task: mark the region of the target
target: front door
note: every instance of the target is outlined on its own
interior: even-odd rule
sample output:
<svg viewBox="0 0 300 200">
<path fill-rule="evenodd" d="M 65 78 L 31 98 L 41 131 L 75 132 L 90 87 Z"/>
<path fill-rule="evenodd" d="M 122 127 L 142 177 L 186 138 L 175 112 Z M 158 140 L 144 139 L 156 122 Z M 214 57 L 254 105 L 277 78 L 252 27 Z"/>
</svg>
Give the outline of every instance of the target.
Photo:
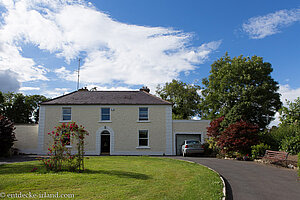
<svg viewBox="0 0 300 200">
<path fill-rule="evenodd" d="M 101 154 L 110 154 L 110 135 L 108 131 L 103 131 L 101 134 Z"/>
</svg>

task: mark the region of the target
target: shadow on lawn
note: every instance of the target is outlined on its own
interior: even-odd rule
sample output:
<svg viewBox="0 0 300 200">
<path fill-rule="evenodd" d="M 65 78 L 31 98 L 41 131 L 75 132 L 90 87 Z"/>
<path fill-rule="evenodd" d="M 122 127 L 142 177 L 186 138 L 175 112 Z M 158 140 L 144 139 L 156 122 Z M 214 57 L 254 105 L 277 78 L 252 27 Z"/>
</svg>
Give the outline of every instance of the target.
<svg viewBox="0 0 300 200">
<path fill-rule="evenodd" d="M 16 165 L 6 164 L 0 165 L 0 175 L 3 174 L 11 174 L 36 173 L 31 171 L 33 168 L 44 169 L 44 167 L 40 162 L 39 164 L 35 163 L 29 164 L 30 163 L 22 164 L 24 163 Z M 132 172 L 113 170 L 93 170 L 87 169 L 82 173 L 77 173 L 80 174 L 101 174 L 115 176 L 122 178 L 130 178 L 134 179 L 147 180 L 151 178 L 150 176 L 144 174 Z M 55 172 L 46 171 L 46 170 L 42 172 L 42 174 L 53 173 Z M 78 172 L 74 172 L 72 173 L 76 173 Z"/>
<path fill-rule="evenodd" d="M 8 164 L 4 164 L 0 165 L 0 175 L 3 174 L 13 174 L 30 173 L 34 173 L 30 171 L 34 168 L 41 168 L 43 167 L 42 164 L 38 163 L 31 163 L 33 164 L 26 163 L 26 165 L 24 161 L 24 163 L 16 165 Z"/>
<path fill-rule="evenodd" d="M 116 176 L 122 178 L 131 178 L 135 179 L 146 180 L 151 179 L 151 177 L 147 175 L 139 173 L 131 172 L 122 171 L 112 170 L 91 170 L 87 169 L 82 173 L 85 174 L 103 174 Z"/>
</svg>

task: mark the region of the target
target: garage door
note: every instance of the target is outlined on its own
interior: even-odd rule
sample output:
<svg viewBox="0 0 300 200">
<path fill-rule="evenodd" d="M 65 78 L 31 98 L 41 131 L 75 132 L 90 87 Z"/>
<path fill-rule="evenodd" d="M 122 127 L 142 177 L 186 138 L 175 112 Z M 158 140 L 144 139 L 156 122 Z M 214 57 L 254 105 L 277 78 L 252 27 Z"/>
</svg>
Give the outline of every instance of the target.
<svg viewBox="0 0 300 200">
<path fill-rule="evenodd" d="M 176 155 L 181 155 L 182 151 L 181 153 L 181 147 L 184 141 L 184 140 L 188 140 L 193 139 L 201 141 L 201 134 L 176 134 Z"/>
</svg>

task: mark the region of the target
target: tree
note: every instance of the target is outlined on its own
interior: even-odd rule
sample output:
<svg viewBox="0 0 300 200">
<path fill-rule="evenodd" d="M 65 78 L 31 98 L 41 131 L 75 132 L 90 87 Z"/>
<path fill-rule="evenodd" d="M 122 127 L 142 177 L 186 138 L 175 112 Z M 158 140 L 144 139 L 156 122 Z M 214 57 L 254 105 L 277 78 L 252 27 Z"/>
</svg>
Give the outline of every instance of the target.
<svg viewBox="0 0 300 200">
<path fill-rule="evenodd" d="M 193 116 L 197 115 L 199 113 L 199 109 L 198 104 L 199 104 L 201 99 L 199 93 L 198 95 L 198 91 L 201 89 L 200 86 L 189 84 L 184 83 L 181 81 L 176 80 L 172 80 L 172 82 L 168 83 L 167 83 L 162 87 L 158 86 L 156 92 L 162 99 L 169 101 L 173 103 L 173 119 L 189 119 Z"/>
<path fill-rule="evenodd" d="M 211 119 L 211 120 L 221 116 L 224 116 L 223 126 L 225 127 L 242 119 L 253 124 L 257 124 L 263 130 L 273 119 L 273 117 L 276 112 L 281 106 L 280 95 L 278 92 L 279 87 L 277 82 L 271 77 L 271 73 L 273 70 L 270 63 L 263 62 L 263 58 L 255 56 L 251 57 L 244 57 L 242 56 L 230 58 L 226 52 L 225 56 L 214 62 L 211 66 L 210 74 L 208 78 L 203 79 L 204 89 L 202 90 L 203 100 L 200 106 L 202 111 L 201 118 Z"/>
<path fill-rule="evenodd" d="M 0 114 L 4 115 L 10 119 L 15 123 L 33 123 L 33 122 L 37 123 L 39 118 L 38 117 L 38 105 L 42 102 L 47 100 L 49 99 L 41 95 L 26 95 L 26 96 L 21 93 L 14 93 L 8 92 L 10 93 L 3 93 L 5 94 L 0 93 Z"/>
<path fill-rule="evenodd" d="M 26 104 L 26 98 L 22 93 L 18 93 L 14 95 L 12 109 L 11 107 L 11 112 L 7 113 L 7 116 L 11 119 L 12 119 L 14 123 L 32 123 L 31 114 L 31 110 L 28 104 Z"/>
<path fill-rule="evenodd" d="M 29 107 L 31 113 L 31 117 L 35 123 L 38 123 L 39 119 L 39 104 L 42 102 L 49 100 L 49 98 L 44 97 L 46 96 L 40 95 L 29 95 L 31 96 L 26 96 L 25 102 Z"/>
<path fill-rule="evenodd" d="M 207 129 L 207 134 L 210 138 L 209 142 L 211 147 L 217 146 L 219 150 L 220 150 L 224 153 L 234 152 L 238 152 L 242 154 L 249 154 L 251 151 L 251 146 L 255 145 L 259 142 L 259 137 L 258 133 L 259 131 L 258 126 L 241 120 L 237 122 L 231 124 L 227 127 L 223 127 L 221 126 L 224 116 L 214 119 L 216 120 L 211 121 L 210 125 Z"/>
<path fill-rule="evenodd" d="M 4 156 L 8 155 L 8 152 L 13 145 L 16 140 L 14 132 L 15 128 L 12 122 L 7 118 L 1 115 L 0 116 L 0 156 Z"/>
<path fill-rule="evenodd" d="M 5 101 L 4 100 L 4 96 L 2 92 L 0 90 L 0 115 L 3 115 L 4 113 L 4 109 L 3 105 Z"/>
<path fill-rule="evenodd" d="M 298 98 L 294 101 L 296 102 L 287 101 L 288 108 L 283 106 L 279 111 L 280 115 L 280 120 L 282 124 L 290 124 L 295 123 L 300 124 L 300 97 L 296 97 Z"/>
</svg>

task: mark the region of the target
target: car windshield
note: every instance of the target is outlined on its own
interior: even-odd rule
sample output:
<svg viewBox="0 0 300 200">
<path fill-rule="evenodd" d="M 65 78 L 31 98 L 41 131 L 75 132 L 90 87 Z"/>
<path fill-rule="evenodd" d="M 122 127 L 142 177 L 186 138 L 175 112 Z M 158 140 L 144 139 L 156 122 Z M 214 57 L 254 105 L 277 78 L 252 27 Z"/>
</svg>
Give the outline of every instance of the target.
<svg viewBox="0 0 300 200">
<path fill-rule="evenodd" d="M 190 141 L 186 141 L 186 144 L 199 144 L 200 142 L 201 141 L 192 140 Z"/>
</svg>

